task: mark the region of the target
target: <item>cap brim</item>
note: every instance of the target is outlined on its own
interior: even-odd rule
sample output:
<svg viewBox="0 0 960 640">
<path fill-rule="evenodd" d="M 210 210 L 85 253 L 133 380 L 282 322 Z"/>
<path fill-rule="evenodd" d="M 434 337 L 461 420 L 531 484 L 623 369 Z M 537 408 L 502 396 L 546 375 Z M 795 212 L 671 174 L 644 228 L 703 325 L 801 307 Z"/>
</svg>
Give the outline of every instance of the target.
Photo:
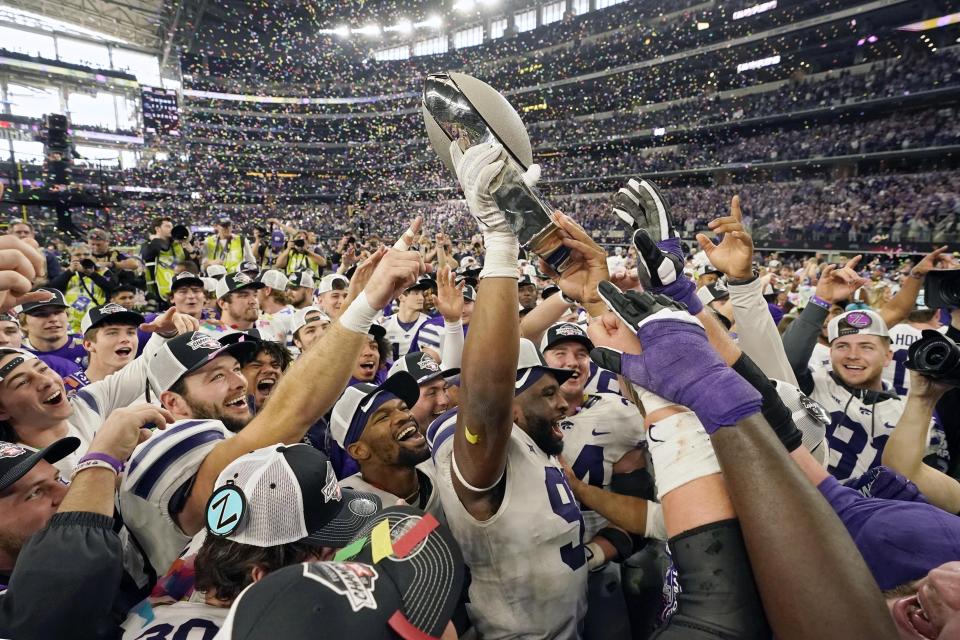
<svg viewBox="0 0 960 640">
<path fill-rule="evenodd" d="M 175 290 L 184 286 L 189 286 L 191 285 L 201 287 L 205 286 L 203 281 L 198 277 L 194 278 L 185 278 L 178 280 L 174 280 L 171 286 L 171 292 Z"/>
<path fill-rule="evenodd" d="M 70 307 L 68 305 L 51 301 L 33 305 L 27 308 L 22 309 L 22 313 L 29 315 L 40 310 L 47 308 L 54 308 L 65 309 Z"/>
<path fill-rule="evenodd" d="M 548 343 L 543 350 L 545 352 L 558 344 L 564 342 L 576 342 L 584 346 L 589 351 L 593 350 L 595 346 L 589 338 L 585 336 L 572 335 L 570 336 L 560 336 L 552 342 Z"/>
<path fill-rule="evenodd" d="M 42 449 L 36 451 L 24 459 L 0 478 L 0 491 L 7 489 L 23 477 L 42 460 L 52 464 L 58 462 L 78 449 L 81 443 L 79 438 L 70 436 L 62 438 Z"/>
<path fill-rule="evenodd" d="M 93 329 L 105 324 L 128 324 L 138 326 L 146 321 L 143 315 L 133 311 L 124 311 L 110 314 L 99 319 L 96 323 L 92 323 L 85 331 Z"/>
<path fill-rule="evenodd" d="M 536 369 L 554 376 L 560 386 L 563 384 L 577 372 L 567 369 L 563 369 L 540 366 L 535 366 L 534 367 L 530 367 L 518 371 L 518 374 L 529 369 Z"/>
<path fill-rule="evenodd" d="M 181 377 L 185 376 L 198 370 L 222 355 L 230 355 L 242 363 L 255 352 L 261 341 L 256 338 L 243 334 L 246 338 L 242 341 L 226 344 L 221 348 L 210 353 L 205 360 L 186 370 Z"/>
<path fill-rule="evenodd" d="M 457 376 L 461 373 L 461 368 L 452 368 L 450 369 L 433 372 L 417 380 L 418 385 L 426 384 L 440 378 L 446 379 L 452 377 Z"/>
<path fill-rule="evenodd" d="M 420 394 L 419 389 L 419 385 L 414 377 L 408 373 L 404 372 L 399 372 L 390 376 L 386 380 L 366 397 L 370 397 L 384 391 L 388 392 L 404 401 L 408 408 L 412 408 L 419 399 Z"/>
<path fill-rule="evenodd" d="M 347 546 L 379 512 L 379 507 L 368 514 L 359 513 L 360 509 L 351 508 L 354 500 L 372 501 L 376 506 L 381 504 L 380 499 L 373 494 L 346 488 L 341 488 L 341 496 L 339 512 L 319 530 L 311 533 L 300 541 L 323 547 L 341 548 Z"/>
</svg>

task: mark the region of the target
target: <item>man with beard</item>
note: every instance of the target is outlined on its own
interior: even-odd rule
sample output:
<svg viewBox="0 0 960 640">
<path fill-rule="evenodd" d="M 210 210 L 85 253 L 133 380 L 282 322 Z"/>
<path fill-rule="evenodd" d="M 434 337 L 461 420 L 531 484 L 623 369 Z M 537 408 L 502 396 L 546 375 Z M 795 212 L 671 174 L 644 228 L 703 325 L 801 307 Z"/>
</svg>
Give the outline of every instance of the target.
<svg viewBox="0 0 960 640">
<path fill-rule="evenodd" d="M 584 393 L 590 370 L 590 351 L 595 347 L 581 326 L 571 323 L 556 323 L 547 330 L 541 343 L 544 359 L 550 367 L 571 370 L 574 374 L 560 386 L 560 391 L 568 406 L 565 419 L 560 423 L 564 445 L 564 457 L 576 478 L 593 486 L 641 497 L 638 488 L 644 486 L 645 440 L 642 418 L 634 404 L 614 393 Z M 598 569 L 608 560 L 625 560 L 633 553 L 632 538 L 622 530 L 609 526 L 608 521 L 596 512 L 581 505 L 585 526 L 584 541 L 588 542 L 591 571 L 588 583 L 588 607 L 585 622 L 585 638 L 596 638 L 629 635 L 629 622 L 620 584 L 620 568 L 613 564 L 602 571 Z"/>
<path fill-rule="evenodd" d="M 377 266 L 367 285 L 322 339 L 298 359 L 272 392 L 275 398 L 253 417 L 247 404 L 247 384 L 239 363 L 255 351 L 254 344 L 241 338 L 226 347 L 205 333 L 193 332 L 173 340 L 149 360 L 150 389 L 178 421 L 137 448 L 120 489 L 120 510 L 129 529 L 135 535 L 157 573 L 165 571 L 189 541 L 203 527 L 205 508 L 219 474 L 229 463 L 245 453 L 280 442 L 298 443 L 310 427 L 331 408 L 347 383 L 376 314 L 421 274 L 423 266 L 419 256 L 410 252 L 391 251 L 377 253 L 369 260 Z"/>
<path fill-rule="evenodd" d="M 92 382 L 101 380 L 125 367 L 136 357 L 139 343 L 138 329 L 145 320 L 142 315 L 113 303 L 90 308 L 81 322 L 81 328 L 84 338 L 84 346 L 90 355 L 89 364 L 85 372 L 86 380 Z"/>
<path fill-rule="evenodd" d="M 393 374 L 380 386 L 365 384 L 349 387 L 334 407 L 331 422 L 331 434 L 337 446 L 335 455 L 341 458 L 342 487 L 377 495 L 384 505 L 396 504 L 399 500 L 440 517 L 442 512 L 434 486 L 432 465 L 424 464 L 430 457 L 429 447 L 409 409 L 417 403 L 419 392 L 416 380 L 408 373 L 401 371 Z"/>
<path fill-rule="evenodd" d="M 302 309 L 314 304 L 314 300 L 315 280 L 312 272 L 308 271 L 301 271 L 289 275 L 287 292 L 290 303 L 294 309 Z M 343 293 L 346 298 L 346 290 L 344 286 Z"/>
<path fill-rule="evenodd" d="M 245 331 L 255 327 L 260 316 L 260 309 L 257 294 L 258 290 L 266 286 L 241 272 L 235 272 L 227 275 L 216 284 L 217 304 L 220 310 L 220 320 L 223 326 L 222 333 L 229 333 L 235 330 Z"/>
<path fill-rule="evenodd" d="M 165 341 L 160 336 L 174 336 L 197 327 L 194 319 L 177 314 L 172 308 L 151 322 L 141 325 L 142 329 L 159 335 L 148 342 L 144 357 L 135 359 L 113 375 L 78 390 L 73 397 L 68 396 L 63 379 L 31 352 L 9 349 L 0 349 L 0 369 L 5 372 L 0 388 L 0 439 L 40 449 L 63 437 L 74 436 L 80 438 L 81 446 L 76 452 L 56 464 L 61 471 L 68 473 L 84 453 L 106 417 L 115 409 L 128 406 L 143 395 L 146 384 L 148 359 Z"/>
<path fill-rule="evenodd" d="M 242 371 L 247 383 L 249 403 L 254 414 L 259 412 L 271 395 L 277 384 L 293 360 L 292 356 L 285 346 L 276 341 L 264 340 L 257 345 L 256 350 L 242 365 Z"/>
<path fill-rule="evenodd" d="M 394 363 L 389 372 L 390 377 L 400 371 L 409 373 L 417 381 L 419 388 L 419 398 L 415 404 L 409 407 L 410 411 L 416 420 L 421 433 L 425 433 L 427 427 L 450 408 L 451 404 L 447 391 L 449 384 L 446 379 L 459 375 L 461 369 L 457 368 L 442 369 L 440 364 L 429 354 L 425 352 L 415 352 L 407 355 Z"/>
<path fill-rule="evenodd" d="M 317 304 L 332 320 L 336 320 L 345 308 L 345 303 L 348 297 L 349 280 L 342 274 L 333 273 L 321 278 L 317 292 Z M 312 294 L 310 300 L 302 306 L 313 304 Z M 312 272 L 302 272 L 310 274 L 312 288 Z"/>
<path fill-rule="evenodd" d="M 470 211 L 483 231 L 485 256 L 476 308 L 463 353 L 459 410 L 454 415 L 434 421 L 427 434 L 436 468 L 436 485 L 448 524 L 461 547 L 472 578 L 467 609 L 479 635 L 485 638 L 577 638 L 586 607 L 587 559 L 583 543 L 584 522 L 556 457 L 563 449 L 563 436 L 557 424 L 566 416 L 567 404 L 559 390 L 573 372 L 550 368 L 532 342 L 520 338 L 518 310 L 518 241 L 490 193 L 491 184 L 503 169 L 505 152 L 500 144 L 478 144 L 463 152 L 455 141 L 448 149 Z M 602 302 L 583 300 L 589 311 L 600 306 Z"/>
</svg>

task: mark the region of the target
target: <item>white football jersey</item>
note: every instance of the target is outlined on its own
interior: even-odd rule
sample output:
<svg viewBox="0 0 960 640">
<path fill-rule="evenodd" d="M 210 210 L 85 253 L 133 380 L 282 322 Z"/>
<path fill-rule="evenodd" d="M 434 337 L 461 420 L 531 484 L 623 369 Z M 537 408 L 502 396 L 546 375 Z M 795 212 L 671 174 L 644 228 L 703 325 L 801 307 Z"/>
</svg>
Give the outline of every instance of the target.
<svg viewBox="0 0 960 640">
<path fill-rule="evenodd" d="M 184 500 L 186 492 L 206 455 L 221 441 L 232 435 L 219 420 L 188 419 L 169 424 L 164 431 L 155 432 L 150 439 L 140 444 L 134 451 L 122 476 L 119 494 L 119 508 L 125 524 L 141 545 L 155 571 L 160 575 L 176 560 L 191 539 L 180 530 L 170 513 L 171 505 Z"/>
<path fill-rule="evenodd" d="M 572 492 L 556 459 L 545 454 L 521 428 L 514 426 L 507 452 L 504 495 L 498 512 L 486 522 L 474 519 L 462 505 L 453 488 L 451 458 L 456 413 L 449 412 L 431 424 L 434 461 L 437 469 L 436 485 L 448 524 L 462 551 L 471 574 L 467 611 L 480 636 L 486 640 L 529 638 L 575 639 L 579 637 L 586 606 L 587 569 L 583 541 L 584 523 Z"/>
<path fill-rule="evenodd" d="M 843 480 L 861 475 L 869 469 L 881 464 L 882 452 L 887 440 L 901 417 L 906 402 L 890 390 L 876 402 L 866 402 L 850 392 L 836 381 L 826 369 L 811 371 L 814 381 L 814 388 L 810 396 L 830 413 L 831 419 L 826 435 L 829 448 L 827 456 L 828 471 L 838 479 Z M 946 440 L 941 425 L 932 418 L 928 438 L 927 454 L 934 454 L 947 461 Z M 869 398 L 876 394 L 872 392 L 863 392 Z"/>
<path fill-rule="evenodd" d="M 830 350 L 829 346 L 823 344 L 818 341 L 815 345 L 810 359 L 808 365 L 811 369 L 816 370 L 822 369 L 831 370 L 832 366 L 830 355 Z"/>
<path fill-rule="evenodd" d="M 438 493 L 435 487 L 435 469 L 432 462 L 428 460 L 416 467 L 420 489 L 420 494 L 417 501 L 411 505 L 436 517 L 439 521 L 443 522 L 443 511 Z M 374 494 L 379 497 L 384 508 L 395 505 L 404 499 L 365 481 L 359 472 L 340 481 L 341 487 Z"/>
<path fill-rule="evenodd" d="M 577 477 L 590 485 L 609 489 L 614 465 L 627 452 L 642 446 L 646 440 L 643 425 L 643 418 L 635 405 L 618 395 L 605 393 L 587 395 L 580 412 L 563 420 L 559 425 L 563 435 L 563 455 Z M 590 541 L 598 531 L 607 525 L 607 520 L 595 512 L 580 506 L 586 526 L 584 541 Z"/>
<path fill-rule="evenodd" d="M 893 356 L 890 362 L 885 366 L 882 376 L 884 380 L 890 382 L 899 395 L 908 394 L 910 383 L 909 373 L 905 365 L 907 360 L 909 347 L 917 340 L 922 337 L 922 330 L 914 327 L 907 323 L 902 323 L 892 327 L 889 331 Z M 943 325 L 938 331 L 945 333 L 948 327 Z"/>
<path fill-rule="evenodd" d="M 386 330 L 386 340 L 392 345 L 393 353 L 393 360 L 395 361 L 407 354 L 410 350 L 412 341 L 420 328 L 430 318 L 426 314 L 420 313 L 416 319 L 411 323 L 401 323 L 396 313 L 385 319 L 381 324 Z"/>
<path fill-rule="evenodd" d="M 599 368 L 595 363 L 591 362 L 590 367 L 589 377 L 584 389 L 584 394 L 611 393 L 621 395 L 621 391 L 617 375 L 609 371 Z"/>
<path fill-rule="evenodd" d="M 148 607 L 144 610 L 131 613 L 123 625 L 123 640 L 164 640 L 168 639 L 185 640 L 212 640 L 223 624 L 230 610 L 229 608 L 208 605 L 202 602 L 181 601 L 173 604 Z"/>
<path fill-rule="evenodd" d="M 293 347 L 292 328 L 293 319 L 295 312 L 294 308 L 290 305 L 286 305 L 278 311 L 274 313 L 266 313 L 262 312 L 256 326 L 261 331 L 266 330 L 270 332 L 275 336 L 276 340 L 287 346 L 288 348 Z"/>
</svg>

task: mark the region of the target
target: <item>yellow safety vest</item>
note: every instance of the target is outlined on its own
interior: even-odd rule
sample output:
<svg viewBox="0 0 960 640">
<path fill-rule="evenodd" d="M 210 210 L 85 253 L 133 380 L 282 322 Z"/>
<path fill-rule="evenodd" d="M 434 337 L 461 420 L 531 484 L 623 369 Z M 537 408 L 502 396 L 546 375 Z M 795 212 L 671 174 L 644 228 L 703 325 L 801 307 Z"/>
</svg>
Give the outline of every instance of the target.
<svg viewBox="0 0 960 640">
<path fill-rule="evenodd" d="M 69 281 L 64 293 L 65 301 L 69 306 L 67 310 L 71 333 L 80 333 L 80 324 L 88 308 L 107 303 L 107 297 L 105 291 L 94 283 L 92 279 L 76 273 Z"/>
<path fill-rule="evenodd" d="M 239 235 L 235 235 L 226 243 L 220 240 L 219 236 L 215 234 L 205 237 L 205 251 L 207 260 L 219 260 L 229 273 L 237 270 L 241 262 L 243 262 L 244 246 L 243 238 Z"/>
<path fill-rule="evenodd" d="M 316 261 L 308 255 L 292 251 L 288 254 L 288 258 L 285 271 L 288 275 L 299 271 L 303 271 L 308 269 L 313 271 L 315 276 L 320 277 L 320 267 Z"/>
<path fill-rule="evenodd" d="M 154 278 L 158 293 L 162 299 L 169 299 L 176 265 L 186 259 L 186 255 L 183 247 L 178 244 L 171 241 L 170 246 L 167 250 L 160 252 L 157 256 L 154 268 Z"/>
</svg>

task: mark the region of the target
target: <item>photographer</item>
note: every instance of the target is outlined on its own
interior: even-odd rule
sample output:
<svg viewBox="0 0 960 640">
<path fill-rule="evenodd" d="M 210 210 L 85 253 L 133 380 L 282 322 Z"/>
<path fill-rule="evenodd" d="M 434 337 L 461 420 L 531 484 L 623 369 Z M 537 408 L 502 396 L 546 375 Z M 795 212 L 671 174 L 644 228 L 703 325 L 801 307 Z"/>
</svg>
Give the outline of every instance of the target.
<svg viewBox="0 0 960 640">
<path fill-rule="evenodd" d="M 110 246 L 110 234 L 104 229 L 93 229 L 87 235 L 88 242 L 92 250 L 93 258 L 96 263 L 99 272 L 109 271 L 117 275 L 117 280 L 126 282 L 134 278 L 141 263 L 135 258 L 127 255 Z"/>
<path fill-rule="evenodd" d="M 222 265 L 229 273 L 237 270 L 241 262 L 248 261 L 255 262 L 255 257 L 249 242 L 242 234 L 234 234 L 232 230 L 232 218 L 224 216 L 220 218 L 215 225 L 216 233 L 206 237 L 204 241 L 204 251 L 202 267 L 206 268 L 211 265 Z"/>
<path fill-rule="evenodd" d="M 150 240 L 141 247 L 141 257 L 144 262 L 148 295 L 159 302 L 167 301 L 170 296 L 176 265 L 190 258 L 188 252 L 194 251 L 188 242 L 189 232 L 183 225 L 174 226 L 172 220 L 166 216 L 154 219 Z"/>
<path fill-rule="evenodd" d="M 316 277 L 319 278 L 327 264 L 327 259 L 317 253 L 307 244 L 307 231 L 299 230 L 293 240 L 287 242 L 286 246 L 277 258 L 275 266 L 289 274 L 310 269 Z"/>
<path fill-rule="evenodd" d="M 61 275 L 51 281 L 49 286 L 63 292 L 67 306 L 71 333 L 81 333 L 80 326 L 87 309 L 93 306 L 105 304 L 108 299 L 108 295 L 114 284 L 114 276 L 109 270 L 99 273 L 89 245 L 77 243 L 70 248 L 70 263 Z"/>
</svg>

